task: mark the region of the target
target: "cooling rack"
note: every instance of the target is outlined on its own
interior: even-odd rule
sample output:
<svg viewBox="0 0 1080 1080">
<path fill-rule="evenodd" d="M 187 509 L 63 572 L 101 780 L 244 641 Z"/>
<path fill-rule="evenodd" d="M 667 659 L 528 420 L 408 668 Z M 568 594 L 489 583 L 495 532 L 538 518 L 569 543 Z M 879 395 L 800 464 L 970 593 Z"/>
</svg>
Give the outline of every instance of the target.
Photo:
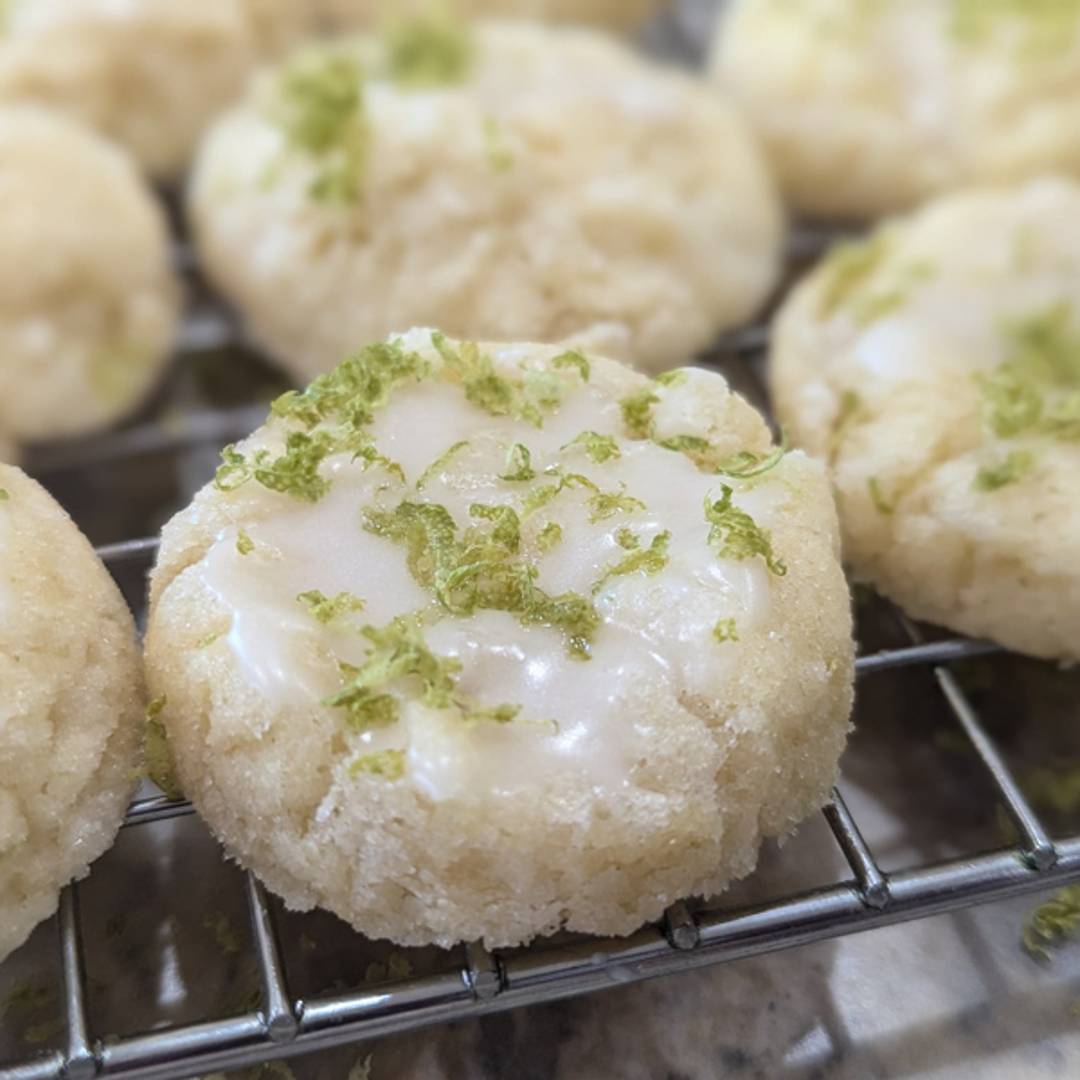
<svg viewBox="0 0 1080 1080">
<path fill-rule="evenodd" d="M 272 908 L 260 883 L 250 874 L 243 878 L 260 993 L 258 1005 L 238 1014 L 113 1038 L 90 1030 L 78 884 L 64 890 L 57 918 L 64 1048 L 0 1067 L 0 1080 L 89 1080 L 94 1077 L 167 1080 L 244 1067 L 395 1033 L 587 993 L 920 918 L 1080 880 L 1080 835 L 1054 840 L 1017 783 L 950 664 L 1000 652 L 993 644 L 961 638 L 934 639 L 894 610 L 901 636 L 893 646 L 859 656 L 856 666 L 858 684 L 895 669 L 927 670 L 1015 829 L 1016 841 L 985 853 L 885 873 L 838 788 L 822 812 L 850 873 L 827 885 L 748 906 L 711 910 L 679 902 L 660 921 L 626 938 L 540 941 L 527 948 L 490 952 L 475 943 L 460 950 L 461 965 L 442 973 L 403 977 L 303 999 L 293 995 Z M 144 423 L 73 449 L 57 449 L 35 456 L 36 469 L 46 473 L 81 463 L 84 468 L 190 443 L 214 448 L 247 432 L 261 419 L 264 409 L 249 406 L 192 413 L 180 424 Z M 730 335 L 706 361 L 739 375 L 752 396 L 762 401 L 761 362 L 768 343 L 767 320 Z M 186 324 L 180 353 L 241 343 L 235 321 L 219 308 L 204 305 Z M 98 552 L 116 575 L 143 574 L 150 567 L 158 542 L 148 537 L 99 546 Z M 124 828 L 152 828 L 169 819 L 194 813 L 191 804 L 157 795 L 135 799 L 128 810 Z M 795 231 L 788 247 L 793 264 L 814 256 L 836 235 L 832 230 Z"/>
</svg>

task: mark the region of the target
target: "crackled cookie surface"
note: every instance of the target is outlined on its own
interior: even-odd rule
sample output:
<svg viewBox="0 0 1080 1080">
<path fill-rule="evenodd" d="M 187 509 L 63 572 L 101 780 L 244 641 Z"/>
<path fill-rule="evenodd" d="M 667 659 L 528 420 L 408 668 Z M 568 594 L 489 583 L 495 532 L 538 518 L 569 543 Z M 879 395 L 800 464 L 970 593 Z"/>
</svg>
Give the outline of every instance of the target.
<svg viewBox="0 0 1080 1080">
<path fill-rule="evenodd" d="M 116 587 L 76 527 L 45 491 L 14 467 L 0 464 L 0 960 L 24 941 L 35 925 L 54 912 L 62 885 L 86 874 L 91 863 L 111 845 L 122 820 L 137 770 L 142 721 L 142 675 L 131 616 Z"/>
<path fill-rule="evenodd" d="M 1080 123 L 1080 0 L 799 0 L 738 0 L 718 25 L 713 65 L 720 80 L 741 99 L 766 146 L 788 199 L 800 212 L 845 218 L 868 217 L 908 207 L 931 195 L 968 184 L 1022 181 L 1048 172 L 1080 173 L 1080 145 L 1074 135 Z"/>
<path fill-rule="evenodd" d="M 170 270 L 164 217 L 125 153 L 67 119 L 33 106 L 0 107 L 0 340 L 0 443 L 74 435 L 101 428 L 132 410 L 150 390 L 162 367 L 175 330 L 179 289 Z"/>
<path fill-rule="evenodd" d="M 236 304 L 257 339 L 302 381 L 329 369 L 359 341 L 374 340 L 416 325 L 436 325 L 468 339 L 583 343 L 651 370 L 675 365 L 710 343 L 720 330 L 751 314 L 774 282 L 781 234 L 779 207 L 759 154 L 731 106 L 698 81 L 651 64 L 602 34 L 539 25 L 423 21 L 394 25 L 382 36 L 310 47 L 258 82 L 248 100 L 216 125 L 199 155 L 189 205 L 201 258 L 219 288 Z"/>
<path fill-rule="evenodd" d="M 799 454 L 776 450 L 761 419 L 714 374 L 686 369 L 656 382 L 591 354 L 533 345 L 481 347 L 415 331 L 360 352 L 304 393 L 280 400 L 268 425 L 226 455 L 217 480 L 167 526 L 153 584 L 147 662 L 182 784 L 231 853 L 296 907 L 326 906 L 368 934 L 413 944 L 483 938 L 490 944 L 514 944 L 561 926 L 604 933 L 627 933 L 679 896 L 715 890 L 753 867 L 761 836 L 784 834 L 825 799 L 848 728 L 852 656 L 847 592 L 837 560 L 835 519 L 822 467 Z"/>
<path fill-rule="evenodd" d="M 1080 445 L 1080 190 L 1070 182 L 1042 181 L 1015 192 L 975 192 L 948 197 L 858 243 L 841 246 L 800 286 L 778 318 L 771 377 L 779 416 L 799 446 L 831 461 L 845 538 L 845 554 L 857 572 L 917 616 L 1039 656 L 1076 659 L 1080 654 Z"/>
<path fill-rule="evenodd" d="M 204 127 L 240 94 L 256 66 L 302 36 L 311 16 L 294 0 L 56 0 L 6 0 L 0 12 L 0 101 L 38 103 L 71 115 L 127 147 L 145 170 L 160 179 L 172 179 L 183 170 Z"/>
</svg>

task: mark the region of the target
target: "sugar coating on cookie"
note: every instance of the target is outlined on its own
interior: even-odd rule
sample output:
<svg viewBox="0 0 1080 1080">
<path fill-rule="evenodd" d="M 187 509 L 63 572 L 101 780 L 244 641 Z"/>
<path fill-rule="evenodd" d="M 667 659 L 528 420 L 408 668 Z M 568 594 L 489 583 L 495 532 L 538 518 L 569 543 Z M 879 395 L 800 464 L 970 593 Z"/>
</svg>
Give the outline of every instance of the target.
<svg viewBox="0 0 1080 1080">
<path fill-rule="evenodd" d="M 738 0 L 718 25 L 713 65 L 721 82 L 743 102 L 770 155 L 786 195 L 798 211 L 823 216 L 863 218 L 906 208 L 936 193 L 971 184 L 1022 181 L 1046 173 L 1080 174 L 1080 144 L 1074 135 L 1080 124 L 1080 0 L 875 0 Z"/>
<path fill-rule="evenodd" d="M 497 15 L 588 23 L 615 29 L 628 30 L 640 26 L 649 16 L 668 6 L 667 0 L 455 0 L 447 7 L 459 16 L 468 17 Z M 395 0 L 311 0 L 320 26 L 334 30 L 374 26 L 381 20 L 392 19 L 409 10 L 422 15 L 433 10 L 428 0 L 412 0 L 406 3 Z"/>
<path fill-rule="evenodd" d="M 124 814 L 137 771 L 143 709 L 141 668 L 131 616 L 111 578 L 70 519 L 42 488 L 14 467 L 0 464 L 0 960 L 23 942 L 35 925 L 54 912 L 62 885 L 86 874 L 91 863 L 111 845 Z"/>
<path fill-rule="evenodd" d="M 798 445 L 831 461 L 845 536 L 845 554 L 855 571 L 915 615 L 1037 656 L 1077 659 L 1080 650 L 1080 379 L 1080 188 L 1071 182 L 1046 180 L 1015 191 L 983 191 L 948 196 L 860 241 L 838 247 L 796 291 L 778 318 L 772 358 L 772 383 L 778 416 Z"/>
<path fill-rule="evenodd" d="M 147 172 L 160 179 L 172 179 L 183 170 L 204 127 L 240 94 L 256 65 L 300 39 L 311 20 L 303 5 L 290 0 L 132 0 L 118 5 L 114 0 L 6 0 L 0 11 L 0 101 L 35 102 L 70 114 L 127 147 Z"/>
<path fill-rule="evenodd" d="M 0 348 L 0 439 L 19 441 L 79 434 L 102 427 L 131 411 L 152 387 L 163 366 L 175 330 L 179 291 L 170 268 L 166 226 L 160 208 L 125 153 L 66 118 L 33 106 L 0 107 Z"/>
<path fill-rule="evenodd" d="M 282 398 L 265 428 L 226 453 L 218 478 L 166 527 L 154 577 L 146 662 L 183 787 L 229 850 L 295 907 L 324 906 L 369 935 L 411 944 L 468 940 L 506 946 L 558 928 L 625 934 L 681 896 L 711 892 L 752 869 L 762 835 L 784 835 L 826 798 L 847 733 L 853 667 L 848 595 L 837 559 L 837 524 L 821 465 L 774 447 L 763 420 L 715 374 L 689 368 L 655 382 L 616 363 L 547 345 L 478 346 L 414 331 L 363 350 L 305 392 Z"/>
<path fill-rule="evenodd" d="M 602 34 L 521 23 L 482 23 L 473 29 L 444 19 L 393 24 L 383 36 L 310 47 L 258 82 L 247 102 L 220 120 L 201 149 L 189 203 L 199 251 L 209 275 L 240 310 L 256 338 L 303 381 L 329 369 L 357 343 L 426 323 L 472 339 L 563 341 L 571 338 L 651 370 L 682 362 L 759 305 L 777 273 L 781 228 L 779 208 L 759 155 L 733 109 L 704 85 L 651 64 Z"/>
</svg>

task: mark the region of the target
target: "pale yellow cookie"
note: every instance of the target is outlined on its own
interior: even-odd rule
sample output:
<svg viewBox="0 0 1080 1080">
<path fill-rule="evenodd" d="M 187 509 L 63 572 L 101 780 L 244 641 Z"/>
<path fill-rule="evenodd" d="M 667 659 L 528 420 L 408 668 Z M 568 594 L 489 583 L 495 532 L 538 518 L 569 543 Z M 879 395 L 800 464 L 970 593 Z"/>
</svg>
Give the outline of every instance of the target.
<svg viewBox="0 0 1080 1080">
<path fill-rule="evenodd" d="M 167 229 L 161 209 L 126 153 L 67 118 L 34 106 L 0 106 L 0 440 L 27 441 L 79 434 L 101 428 L 131 412 L 154 386 L 166 361 L 176 328 L 179 288 L 170 266 Z"/>
<path fill-rule="evenodd" d="M 759 155 L 734 110 L 703 84 L 644 60 L 602 34 L 534 25 L 420 23 L 386 36 L 310 48 L 258 83 L 247 101 L 216 124 L 200 154 L 190 194 L 190 212 L 202 264 L 260 342 L 302 381 L 329 369 L 358 344 L 421 324 L 440 325 L 461 336 L 491 340 L 581 341 L 652 371 L 684 361 L 757 308 L 776 279 L 782 228 L 778 203 Z"/>
<path fill-rule="evenodd" d="M 146 659 L 182 785 L 228 850 L 295 908 L 326 907 L 366 934 L 412 945 L 482 939 L 494 947 L 559 929 L 626 934 L 681 896 L 712 893 L 753 869 L 762 836 L 783 835 L 826 800 L 847 733 L 852 687 L 852 641 L 847 589 L 839 566 L 834 512 L 823 467 L 802 455 L 775 450 L 763 420 L 715 374 L 689 368 L 656 383 L 612 361 L 538 345 L 474 346 L 415 331 L 364 350 L 302 394 L 283 398 L 267 425 L 226 455 L 219 477 L 167 526 L 153 579 Z"/>
<path fill-rule="evenodd" d="M 6 0 L 0 11 L 0 101 L 27 101 L 50 106 L 82 120 L 129 149 L 147 172 L 162 180 L 181 174 L 204 127 L 241 93 L 257 64 L 298 40 L 310 26 L 311 16 L 297 0 L 125 0 Z"/>
<path fill-rule="evenodd" d="M 1080 0 L 736 0 L 718 25 L 713 67 L 722 84 L 741 100 L 766 146 L 788 199 L 800 212 L 837 217 L 869 217 L 910 206 L 933 194 L 968 184 L 1019 181 L 1052 172 L 1080 174 Z"/>
<path fill-rule="evenodd" d="M 75 525 L 41 487 L 12 466 L 0 464 L 0 960 L 23 942 L 35 925 L 54 912 L 61 887 L 86 874 L 91 863 L 111 846 L 126 809 L 138 764 L 143 711 L 142 676 L 131 616 L 111 578 Z"/>
<path fill-rule="evenodd" d="M 915 616 L 1041 657 L 1080 658 L 1080 297 L 1080 188 L 1070 181 L 1041 181 L 1014 192 L 974 192 L 949 196 L 881 229 L 866 241 L 841 247 L 799 286 L 777 320 L 771 374 L 777 412 L 798 446 L 831 461 L 848 558 L 855 571 Z"/>
</svg>

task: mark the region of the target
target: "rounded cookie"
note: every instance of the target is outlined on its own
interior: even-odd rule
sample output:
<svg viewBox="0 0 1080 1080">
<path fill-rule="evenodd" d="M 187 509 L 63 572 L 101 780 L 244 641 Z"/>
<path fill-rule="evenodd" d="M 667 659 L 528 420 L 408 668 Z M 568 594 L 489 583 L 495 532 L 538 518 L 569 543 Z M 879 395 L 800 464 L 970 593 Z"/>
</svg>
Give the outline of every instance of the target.
<svg viewBox="0 0 1080 1080">
<path fill-rule="evenodd" d="M 588 23 L 619 30 L 630 30 L 641 25 L 648 17 L 668 6 L 668 0 L 456 0 L 449 7 L 458 15 L 467 17 L 498 15 Z M 351 28 L 369 27 L 378 23 L 380 19 L 399 16 L 410 5 L 382 0 L 313 0 L 318 22 L 324 27 L 336 30 Z M 423 0 L 413 0 L 413 7 L 421 14 L 431 10 L 431 4 Z"/>
<path fill-rule="evenodd" d="M 856 243 L 841 246 L 802 283 L 777 317 L 770 373 L 778 415 L 800 446 L 831 461 L 845 537 L 845 553 L 855 572 L 916 616 L 1041 657 L 1080 658 L 1080 576 L 1075 557 L 1080 541 L 1080 186 L 1046 179 L 1016 191 L 979 191 L 948 196 Z"/>
<path fill-rule="evenodd" d="M 142 728 L 142 677 L 132 618 L 114 583 L 74 524 L 41 487 L 14 467 L 0 464 L 0 960 L 23 942 L 35 925 L 55 911 L 60 889 L 73 878 L 85 876 L 91 863 L 112 845 L 133 788 Z"/>
<path fill-rule="evenodd" d="M 240 94 L 256 65 L 301 37 L 311 18 L 296 0 L 135 0 L 118 5 L 112 0 L 6 0 L 0 16 L 0 101 L 29 101 L 55 108 L 77 118 L 130 149 L 144 169 L 158 179 L 170 179 L 182 172 L 203 129 L 218 112 Z"/>
<path fill-rule="evenodd" d="M 256 338 L 303 381 L 332 367 L 353 345 L 419 324 L 439 325 L 460 336 L 490 340 L 576 340 L 651 370 L 678 364 L 755 309 L 776 278 L 781 237 L 780 210 L 758 153 L 731 107 L 687 76 L 659 68 L 597 32 L 512 23 L 464 25 L 419 20 L 381 36 L 309 47 L 255 86 L 249 99 L 217 124 L 200 153 L 189 200 L 199 253 L 210 276 L 240 310 Z"/>
<path fill-rule="evenodd" d="M 1080 173 L 1080 144 L 1074 135 L 1080 123 L 1080 3 L 971 0 L 805 0 L 738 0 L 718 25 L 713 66 L 721 82 L 741 99 L 767 148 L 788 200 L 802 213 L 847 218 L 872 217 L 913 205 L 932 195 L 964 185 L 1021 181 L 1049 172 Z"/>
<path fill-rule="evenodd" d="M 179 290 L 170 268 L 166 225 L 158 205 L 125 153 L 64 117 L 33 106 L 0 107 L 0 345 L 0 437 L 20 441 L 81 434 L 107 425 L 137 407 L 159 376 L 175 332 Z"/>
<path fill-rule="evenodd" d="M 279 400 L 267 425 L 225 456 L 218 478 L 166 527 L 154 576 L 146 658 L 182 786 L 230 852 L 294 907 L 326 906 L 364 933 L 413 945 L 483 938 L 489 945 L 511 945 L 560 928 L 609 934 L 629 932 L 680 896 L 715 891 L 753 869 L 762 835 L 784 835 L 826 799 L 846 737 L 852 689 L 852 643 L 847 589 L 837 559 L 837 526 L 823 468 L 800 453 L 777 451 L 761 418 L 715 374 L 690 368 L 655 382 L 612 361 L 540 345 L 479 346 L 414 331 L 361 351 L 305 391 Z"/>
</svg>

